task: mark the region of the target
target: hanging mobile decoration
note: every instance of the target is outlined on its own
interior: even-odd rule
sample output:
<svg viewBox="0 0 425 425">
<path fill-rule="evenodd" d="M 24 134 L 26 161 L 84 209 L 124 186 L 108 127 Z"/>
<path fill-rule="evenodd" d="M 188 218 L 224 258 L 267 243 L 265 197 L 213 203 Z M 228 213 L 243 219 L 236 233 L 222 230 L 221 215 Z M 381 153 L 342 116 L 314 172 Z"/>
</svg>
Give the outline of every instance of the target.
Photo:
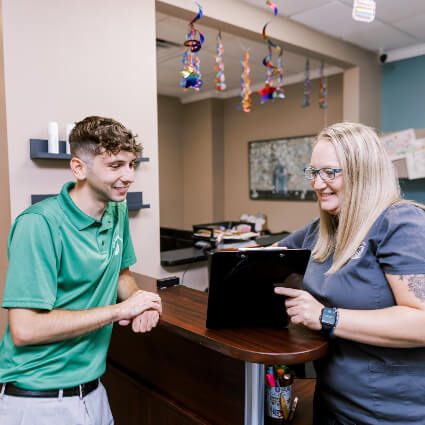
<svg viewBox="0 0 425 425">
<path fill-rule="evenodd" d="M 262 35 L 268 47 L 268 55 L 263 60 L 263 64 L 266 68 L 266 79 L 264 88 L 263 88 L 257 92 L 261 95 L 261 104 L 271 99 L 273 102 L 275 98 L 285 98 L 285 94 L 283 88 L 283 80 L 284 74 L 283 70 L 282 57 L 283 53 L 281 47 L 274 43 L 266 34 L 266 29 L 270 22 L 269 22 L 264 25 L 262 32 Z M 269 0 L 267 0 L 266 4 L 273 9 L 274 16 L 276 16 L 278 12 L 277 6 Z M 274 50 L 278 54 L 277 62 L 277 66 L 273 65 L 272 60 Z M 273 78 L 277 75 L 279 75 L 276 86 L 273 83 Z"/>
<path fill-rule="evenodd" d="M 220 92 L 225 90 L 226 88 L 224 70 L 224 65 L 222 56 L 224 50 L 223 46 L 223 42 L 221 32 L 219 32 L 217 36 L 217 41 L 215 59 L 216 60 L 215 69 L 216 74 L 215 79 L 215 85 L 216 91 Z"/>
<path fill-rule="evenodd" d="M 241 88 L 240 92 L 241 102 L 237 109 L 240 109 L 247 113 L 249 113 L 251 109 L 251 105 L 252 101 L 250 96 L 252 92 L 250 88 L 251 81 L 249 76 L 250 72 L 249 57 L 249 51 L 247 50 L 241 60 L 242 69 L 241 76 Z"/>
<path fill-rule="evenodd" d="M 310 76 L 310 68 L 309 59 L 306 60 L 305 70 L 304 91 L 304 102 L 302 106 L 302 107 L 306 107 L 310 106 L 310 91 L 311 87 Z"/>
<path fill-rule="evenodd" d="M 319 105 L 321 109 L 327 109 L 327 79 L 324 75 L 324 62 L 322 61 L 320 69 L 319 88 Z"/>
<path fill-rule="evenodd" d="M 198 53 L 204 42 L 204 37 L 202 33 L 194 27 L 194 23 L 203 16 L 203 11 L 201 6 L 197 3 L 196 3 L 199 9 L 198 13 L 188 26 L 188 30 L 184 44 L 185 48 L 184 53 L 182 58 L 183 66 L 181 73 L 182 77 L 181 85 L 185 91 L 190 87 L 198 91 L 202 86 L 203 82 L 201 78 L 200 67 L 200 60 L 198 56 Z"/>
</svg>

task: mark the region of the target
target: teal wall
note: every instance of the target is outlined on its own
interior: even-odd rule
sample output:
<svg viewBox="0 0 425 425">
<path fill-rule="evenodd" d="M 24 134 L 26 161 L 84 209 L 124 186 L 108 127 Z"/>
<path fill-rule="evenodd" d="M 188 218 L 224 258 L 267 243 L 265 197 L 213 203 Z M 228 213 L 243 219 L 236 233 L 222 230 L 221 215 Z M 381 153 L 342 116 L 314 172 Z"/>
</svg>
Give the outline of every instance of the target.
<svg viewBox="0 0 425 425">
<path fill-rule="evenodd" d="M 402 130 L 408 128 L 425 128 L 425 55 L 422 56 L 390 63 L 382 66 L 382 92 L 381 127 L 383 131 L 393 131 Z"/>
<path fill-rule="evenodd" d="M 394 131 L 403 130 L 409 128 L 425 128 L 425 55 L 383 65 L 382 70 L 382 86 L 381 129 L 384 131 Z M 412 180 L 404 179 L 400 179 L 400 185 L 405 198 L 415 200 L 419 202 L 425 203 L 425 179 L 418 179 Z"/>
</svg>

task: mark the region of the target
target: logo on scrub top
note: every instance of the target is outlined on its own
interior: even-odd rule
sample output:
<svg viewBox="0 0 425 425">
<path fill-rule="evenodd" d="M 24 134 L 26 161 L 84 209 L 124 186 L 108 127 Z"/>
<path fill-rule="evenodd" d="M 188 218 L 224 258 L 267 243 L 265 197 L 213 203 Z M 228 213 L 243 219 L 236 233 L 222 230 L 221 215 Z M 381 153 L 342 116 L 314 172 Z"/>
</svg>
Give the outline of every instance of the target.
<svg viewBox="0 0 425 425">
<path fill-rule="evenodd" d="M 364 251 L 366 246 L 365 242 L 362 242 L 359 246 L 356 251 L 352 257 L 352 259 L 359 259 L 362 255 Z"/>
<path fill-rule="evenodd" d="M 112 244 L 113 255 L 116 256 L 120 253 L 120 249 L 119 242 L 120 240 L 122 245 L 123 240 L 120 236 L 116 235 L 113 239 Z"/>
</svg>

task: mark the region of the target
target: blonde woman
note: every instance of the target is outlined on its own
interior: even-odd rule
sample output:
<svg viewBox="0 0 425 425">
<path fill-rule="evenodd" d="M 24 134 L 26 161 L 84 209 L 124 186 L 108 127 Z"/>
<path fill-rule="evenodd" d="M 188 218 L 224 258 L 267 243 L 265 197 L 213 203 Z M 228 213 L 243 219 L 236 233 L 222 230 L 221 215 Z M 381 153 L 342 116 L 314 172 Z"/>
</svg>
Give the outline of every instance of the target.
<svg viewBox="0 0 425 425">
<path fill-rule="evenodd" d="M 408 424 L 425 424 L 425 210 L 421 205 L 401 200 L 396 175 L 392 164 L 375 132 L 367 126 L 351 123 L 338 123 L 324 130 L 318 135 L 313 149 L 310 166 L 304 170 L 317 196 L 320 209 L 320 217 L 280 242 L 280 246 L 312 249 L 312 255 L 303 282 L 303 290 L 276 288 L 276 293 L 287 296 L 286 307 L 292 322 L 324 333 L 329 339 L 329 354 L 315 364 L 317 379 L 314 413 L 315 425 Z"/>
</svg>

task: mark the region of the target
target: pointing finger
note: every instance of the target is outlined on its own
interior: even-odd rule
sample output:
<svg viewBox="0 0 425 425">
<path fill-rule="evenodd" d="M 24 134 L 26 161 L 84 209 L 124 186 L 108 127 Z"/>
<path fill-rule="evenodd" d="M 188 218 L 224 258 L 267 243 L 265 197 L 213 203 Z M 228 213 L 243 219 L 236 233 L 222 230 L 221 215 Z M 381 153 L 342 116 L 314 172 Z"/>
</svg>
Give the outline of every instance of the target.
<svg viewBox="0 0 425 425">
<path fill-rule="evenodd" d="M 301 290 L 291 288 L 281 287 L 275 287 L 274 290 L 275 293 L 281 295 L 285 295 L 289 297 L 295 297 L 300 295 L 303 291 Z"/>
</svg>

